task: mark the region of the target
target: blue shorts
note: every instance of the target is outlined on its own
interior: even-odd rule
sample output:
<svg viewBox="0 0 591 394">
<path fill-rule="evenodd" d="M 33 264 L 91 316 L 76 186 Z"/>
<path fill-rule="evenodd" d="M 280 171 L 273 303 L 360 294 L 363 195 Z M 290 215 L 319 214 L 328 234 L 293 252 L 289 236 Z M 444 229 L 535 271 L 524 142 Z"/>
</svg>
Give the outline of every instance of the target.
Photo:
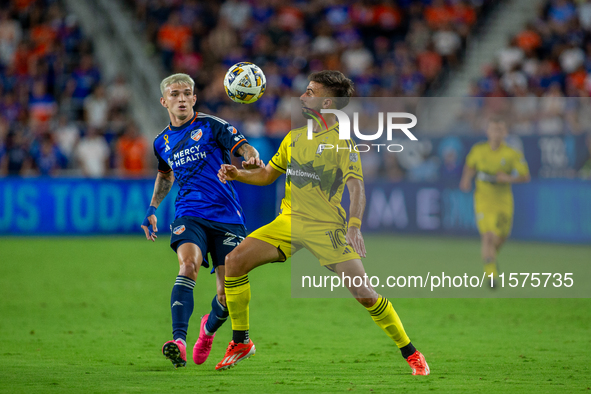
<svg viewBox="0 0 591 394">
<path fill-rule="evenodd" d="M 225 264 L 225 258 L 246 236 L 246 230 L 244 225 L 223 223 L 211 221 L 202 218 L 185 216 L 176 219 L 171 225 L 171 238 L 170 245 L 173 250 L 177 252 L 178 247 L 185 243 L 191 243 L 195 244 L 200 248 L 203 258 L 202 265 L 209 269 L 209 263 L 206 257 L 209 252 L 214 268 Z"/>
</svg>

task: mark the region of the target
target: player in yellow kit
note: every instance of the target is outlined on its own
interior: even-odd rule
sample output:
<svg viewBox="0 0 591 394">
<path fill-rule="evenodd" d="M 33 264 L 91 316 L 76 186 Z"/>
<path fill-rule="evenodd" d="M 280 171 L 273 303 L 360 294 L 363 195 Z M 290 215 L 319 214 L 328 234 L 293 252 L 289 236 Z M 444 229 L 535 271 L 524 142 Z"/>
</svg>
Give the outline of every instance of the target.
<svg viewBox="0 0 591 394">
<path fill-rule="evenodd" d="M 473 146 L 468 155 L 460 183 L 460 190 L 467 192 L 471 190 L 471 181 L 476 175 L 476 188 L 474 194 L 474 208 L 478 229 L 481 236 L 481 252 L 485 271 L 487 276 L 491 274 L 496 278 L 498 274 L 497 261 L 497 254 L 510 233 L 512 226 L 514 205 L 511 184 L 530 182 L 529 169 L 522 153 L 506 145 L 504 141 L 507 134 L 507 127 L 505 121 L 494 117 L 488 124 L 486 132 L 488 141 L 478 143 Z"/>
<path fill-rule="evenodd" d="M 249 271 L 261 265 L 273 262 L 282 262 L 302 248 L 308 249 L 317 257 L 321 264 L 342 277 L 363 277 L 366 273 L 360 257 L 365 257 L 365 248 L 360 229 L 365 203 L 365 196 L 361 162 L 353 140 L 339 140 L 339 126 L 334 114 L 323 114 L 325 123 L 315 125 L 310 140 L 305 127 L 293 130 L 285 137 L 277 153 L 264 169 L 242 171 L 231 165 L 222 165 L 218 175 L 222 182 L 235 180 L 256 185 L 267 185 L 275 181 L 282 173 L 286 173 L 286 188 L 280 214 L 274 221 L 252 233 L 226 257 L 226 272 L 225 285 L 228 308 L 232 322 L 233 336 L 225 355 L 215 369 L 227 369 L 255 353 L 255 346 L 249 338 L 249 310 L 250 294 Z M 395 343 L 411 367 L 413 375 L 428 375 L 430 371 L 423 355 L 414 347 L 390 301 L 378 294 L 367 281 L 359 286 L 344 281 L 350 292 L 368 311 L 372 319 Z M 300 97 L 303 116 L 311 118 L 322 109 L 340 109 L 346 106 L 353 91 L 352 82 L 338 71 L 322 71 L 310 75 L 306 92 Z M 341 205 L 341 199 L 346 184 L 350 195 L 349 219 L 347 224 L 345 211 Z"/>
</svg>

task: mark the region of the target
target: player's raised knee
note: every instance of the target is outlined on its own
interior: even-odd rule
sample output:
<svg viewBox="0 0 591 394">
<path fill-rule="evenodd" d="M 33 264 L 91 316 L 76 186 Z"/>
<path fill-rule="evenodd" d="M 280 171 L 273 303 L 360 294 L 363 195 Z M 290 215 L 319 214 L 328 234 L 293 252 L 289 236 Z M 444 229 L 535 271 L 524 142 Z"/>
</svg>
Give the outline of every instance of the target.
<svg viewBox="0 0 591 394">
<path fill-rule="evenodd" d="M 192 257 L 188 257 L 180 259 L 180 275 L 186 276 L 192 278 L 196 277 L 200 263 L 198 263 L 196 258 Z"/>
<path fill-rule="evenodd" d="M 225 256 L 225 262 L 226 268 L 231 267 L 235 268 L 243 265 L 243 261 L 242 254 L 235 250 Z"/>
<path fill-rule="evenodd" d="M 240 253 L 236 253 L 235 250 L 225 256 L 225 263 L 226 269 L 230 268 L 231 269 L 239 268 L 242 264 L 242 259 Z"/>
<path fill-rule="evenodd" d="M 225 259 L 226 276 L 234 276 L 243 275 L 249 272 L 246 268 L 246 261 L 243 257 L 243 254 L 239 252 L 235 250 L 228 254 Z"/>
</svg>

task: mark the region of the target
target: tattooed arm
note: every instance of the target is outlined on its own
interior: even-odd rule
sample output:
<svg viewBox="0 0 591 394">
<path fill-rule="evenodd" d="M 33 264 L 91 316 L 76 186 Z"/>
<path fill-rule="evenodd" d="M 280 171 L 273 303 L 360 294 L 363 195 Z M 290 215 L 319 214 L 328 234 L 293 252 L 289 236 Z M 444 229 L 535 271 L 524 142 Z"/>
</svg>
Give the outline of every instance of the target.
<svg viewBox="0 0 591 394">
<path fill-rule="evenodd" d="M 170 191 L 173 185 L 174 181 L 174 176 L 173 171 L 170 171 L 166 173 L 159 172 L 156 179 L 152 199 L 150 205 L 157 208 L 166 196 Z"/>
<path fill-rule="evenodd" d="M 145 233 L 147 239 L 153 241 L 157 238 L 156 232 L 158 231 L 157 226 L 157 218 L 155 214 L 157 208 L 170 191 L 174 182 L 174 175 L 172 170 L 166 173 L 159 172 L 156 179 L 152 199 L 145 218 L 141 226 Z"/>
<path fill-rule="evenodd" d="M 249 169 L 264 168 L 265 166 L 263 161 L 259 158 L 259 154 L 257 150 L 253 147 L 247 143 L 246 143 L 238 148 L 237 153 L 244 158 L 242 165 L 244 169 Z"/>
</svg>

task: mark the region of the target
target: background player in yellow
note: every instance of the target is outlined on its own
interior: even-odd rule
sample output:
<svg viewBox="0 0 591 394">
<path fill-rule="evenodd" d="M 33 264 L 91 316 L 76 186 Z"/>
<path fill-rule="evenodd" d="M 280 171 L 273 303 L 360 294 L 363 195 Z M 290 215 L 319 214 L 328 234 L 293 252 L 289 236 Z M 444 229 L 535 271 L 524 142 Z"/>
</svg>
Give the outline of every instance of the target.
<svg viewBox="0 0 591 394">
<path fill-rule="evenodd" d="M 284 261 L 301 248 L 307 248 L 317 257 L 322 265 L 339 275 L 363 277 L 366 273 L 360 257 L 365 257 L 365 247 L 360 229 L 365 203 L 365 195 L 360 157 L 352 140 L 339 140 L 338 125 L 334 114 L 323 114 L 327 126 L 315 124 L 312 139 L 308 139 L 306 127 L 293 130 L 286 136 L 277 153 L 266 167 L 250 171 L 239 170 L 231 165 L 222 165 L 218 175 L 222 182 L 237 180 L 241 182 L 258 185 L 272 184 L 282 173 L 286 173 L 286 193 L 281 205 L 281 213 L 274 221 L 250 234 L 226 259 L 226 274 L 225 283 L 227 302 L 233 329 L 233 338 L 222 360 L 215 369 L 227 369 L 255 353 L 255 346 L 249 338 L 249 316 L 250 286 L 248 276 L 249 271 L 263 264 Z M 347 282 L 345 284 L 354 297 L 367 309 L 375 323 L 394 341 L 411 367 L 413 375 L 428 375 L 430 370 L 422 354 L 415 349 L 390 301 L 378 294 L 368 282 L 359 287 Z M 322 109 L 340 109 L 346 106 L 353 91 L 352 82 L 338 71 L 323 71 L 309 75 L 310 82 L 304 94 L 300 97 L 303 115 L 309 118 Z M 340 204 L 345 184 L 350 194 L 349 222 L 347 226 L 345 211 Z"/>
<path fill-rule="evenodd" d="M 487 141 L 475 144 L 468 154 L 460 183 L 460 189 L 465 192 L 471 191 L 471 180 L 476 176 L 476 186 L 474 194 L 474 207 L 477 224 L 481 238 L 481 253 L 484 264 L 484 269 L 487 276 L 493 274 L 494 278 L 498 275 L 497 262 L 497 255 L 501 247 L 510 233 L 512 225 L 514 205 L 511 184 L 529 182 L 530 176 L 528 167 L 522 153 L 508 146 L 504 141 L 507 134 L 507 126 L 504 120 L 497 118 L 492 118 L 488 123 L 486 132 L 487 136 Z"/>
</svg>

